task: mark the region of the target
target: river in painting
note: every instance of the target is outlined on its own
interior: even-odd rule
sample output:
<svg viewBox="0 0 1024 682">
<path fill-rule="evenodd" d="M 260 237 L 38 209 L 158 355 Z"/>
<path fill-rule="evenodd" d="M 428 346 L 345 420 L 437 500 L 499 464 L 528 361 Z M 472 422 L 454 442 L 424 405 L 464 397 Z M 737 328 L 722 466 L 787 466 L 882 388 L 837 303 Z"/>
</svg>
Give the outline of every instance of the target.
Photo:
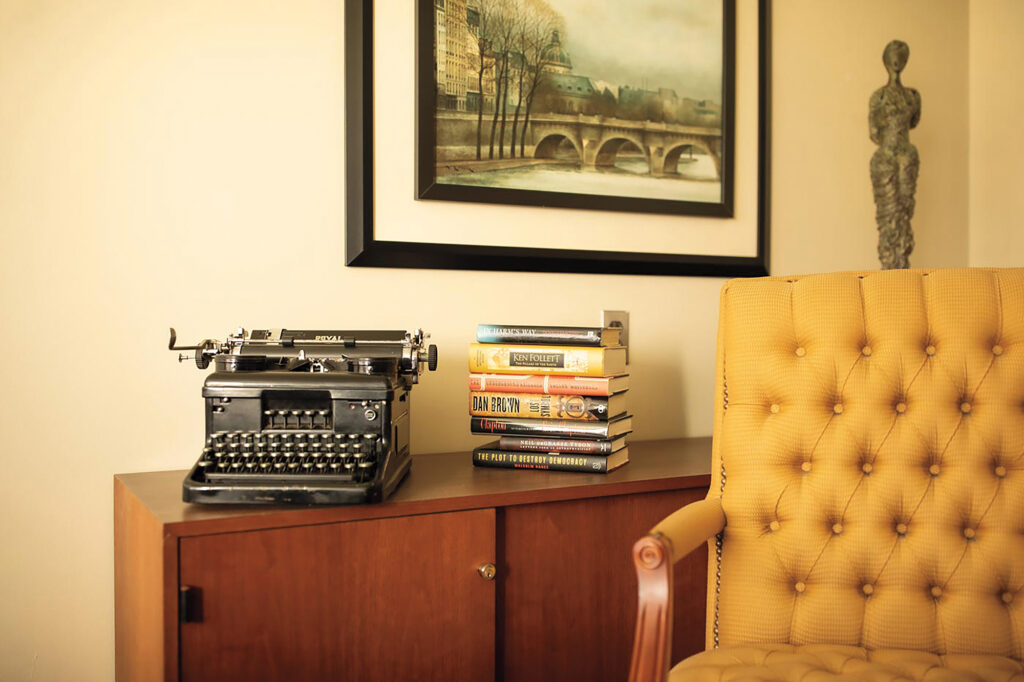
<svg viewBox="0 0 1024 682">
<path fill-rule="evenodd" d="M 438 164 L 438 181 L 442 183 L 498 188 L 609 196 L 625 196 L 682 201 L 714 203 L 721 201 L 721 184 L 710 156 L 698 154 L 680 159 L 676 173 L 658 177 L 651 176 L 648 172 L 647 162 L 640 156 L 617 158 L 615 165 L 584 171 L 572 160 L 548 160 L 542 163 L 501 168 L 489 168 L 477 166 L 471 162 L 450 161 Z M 527 164 L 536 160 L 528 159 Z"/>
</svg>

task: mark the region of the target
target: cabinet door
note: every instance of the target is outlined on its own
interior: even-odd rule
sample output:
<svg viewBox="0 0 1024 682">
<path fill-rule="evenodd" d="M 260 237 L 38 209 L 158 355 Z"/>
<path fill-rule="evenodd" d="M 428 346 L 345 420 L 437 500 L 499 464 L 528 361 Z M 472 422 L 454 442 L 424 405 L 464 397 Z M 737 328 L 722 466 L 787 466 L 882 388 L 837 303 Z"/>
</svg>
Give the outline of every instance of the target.
<svg viewBox="0 0 1024 682">
<path fill-rule="evenodd" d="M 481 578 L 476 569 L 495 558 L 495 510 L 480 510 L 183 538 L 180 547 L 180 580 L 201 602 L 193 617 L 201 620 L 180 625 L 181 679 L 185 682 L 344 680 L 485 680 L 494 679 L 495 584 Z"/>
<path fill-rule="evenodd" d="M 654 525 L 677 508 L 706 495 L 706 488 L 627 495 L 512 507 L 504 511 L 504 562 L 499 568 L 505 613 L 503 656 L 504 682 L 558 682 L 577 679 L 592 682 L 620 682 L 628 677 L 637 608 L 637 584 L 631 556 L 632 545 Z M 673 661 L 704 649 L 704 637 L 707 553 L 704 547 L 679 561 L 675 568 Z"/>
</svg>

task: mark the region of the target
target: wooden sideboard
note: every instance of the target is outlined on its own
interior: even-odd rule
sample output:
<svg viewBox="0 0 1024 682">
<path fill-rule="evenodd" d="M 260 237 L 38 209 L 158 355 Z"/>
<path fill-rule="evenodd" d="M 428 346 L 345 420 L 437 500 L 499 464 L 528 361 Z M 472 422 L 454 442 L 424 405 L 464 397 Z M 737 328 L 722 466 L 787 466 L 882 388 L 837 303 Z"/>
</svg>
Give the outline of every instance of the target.
<svg viewBox="0 0 1024 682">
<path fill-rule="evenodd" d="M 118 680 L 425 680 L 501 680 L 505 682 L 581 679 L 619 681 L 627 678 L 636 609 L 636 584 L 630 554 L 633 542 L 673 509 L 705 496 L 709 482 L 710 438 L 631 442 L 629 465 L 607 475 L 475 468 L 468 452 L 414 456 L 412 472 L 390 499 L 377 505 L 324 507 L 200 506 L 181 502 L 182 471 L 124 474 L 114 478 L 116 675 Z M 676 567 L 673 661 L 704 648 L 707 551 L 685 558 Z M 486 580 L 478 569 L 490 563 L 497 567 L 494 579 Z"/>
</svg>

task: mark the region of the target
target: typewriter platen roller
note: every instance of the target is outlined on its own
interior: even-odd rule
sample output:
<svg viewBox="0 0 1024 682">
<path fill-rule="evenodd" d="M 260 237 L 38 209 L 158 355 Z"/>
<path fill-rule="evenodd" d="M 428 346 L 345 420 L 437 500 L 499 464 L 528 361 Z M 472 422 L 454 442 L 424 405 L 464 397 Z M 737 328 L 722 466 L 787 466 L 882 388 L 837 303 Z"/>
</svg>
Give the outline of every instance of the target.
<svg viewBox="0 0 1024 682">
<path fill-rule="evenodd" d="M 203 384 L 207 436 L 199 458 L 183 483 L 183 499 L 188 502 L 239 503 L 345 504 L 380 501 L 390 495 L 410 468 L 409 435 L 410 391 L 423 371 L 436 369 L 437 349 L 423 344 L 426 337 L 420 330 L 404 331 L 238 330 L 223 342 L 206 339 L 193 346 L 179 346 L 171 328 L 169 349 L 193 353 L 179 353 L 179 361 L 193 359 L 201 370 L 214 363 L 215 370 Z"/>
</svg>

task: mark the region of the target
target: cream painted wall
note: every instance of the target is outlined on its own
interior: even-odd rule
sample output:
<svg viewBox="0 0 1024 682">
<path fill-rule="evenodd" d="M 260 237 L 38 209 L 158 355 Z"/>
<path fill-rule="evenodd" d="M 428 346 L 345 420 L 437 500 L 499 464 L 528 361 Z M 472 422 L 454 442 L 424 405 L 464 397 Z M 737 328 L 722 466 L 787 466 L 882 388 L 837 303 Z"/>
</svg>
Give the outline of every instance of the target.
<svg viewBox="0 0 1024 682">
<path fill-rule="evenodd" d="M 176 325 L 184 339 L 223 335 L 235 326 L 426 327 L 441 349 L 441 367 L 415 390 L 414 451 L 460 450 L 479 442 L 467 434 L 464 349 L 479 321 L 590 324 L 602 308 L 631 310 L 634 408 L 639 439 L 710 433 L 713 353 L 719 279 L 349 269 L 343 266 L 343 142 L 342 3 L 335 0 L 182 0 L 173 3 L 148 0 L 0 0 L 0 293 L 4 315 L 0 463 L 6 473 L 0 534 L 0 679 L 110 680 L 113 660 L 111 477 L 116 472 L 181 468 L 192 464 L 201 431 L 200 372 L 175 363 L 165 346 L 167 325 Z M 892 36 L 908 40 L 914 52 L 905 79 L 924 93 L 924 118 L 914 137 L 923 157 L 915 266 L 966 264 L 966 2 L 938 0 L 848 2 L 815 0 L 776 0 L 774 42 L 773 270 L 779 273 L 874 267 L 874 222 L 868 177 L 867 98 L 884 80 L 880 50 Z M 493 299 L 492 292 L 546 290 L 580 291 L 571 301 Z M 632 229 L 643 229 L 644 216 L 629 216 Z"/>
<path fill-rule="evenodd" d="M 969 91 L 971 131 L 970 152 L 970 264 L 980 266 L 1023 266 L 1024 262 L 1024 176 L 1021 165 L 1024 158 L 1024 136 L 1021 132 L 1021 114 L 1024 110 L 1024 88 L 1020 87 L 1019 65 L 1024 61 L 1024 42 L 1020 40 L 1024 22 L 1024 4 L 1016 0 L 972 0 L 970 7 L 970 58 Z"/>
</svg>

